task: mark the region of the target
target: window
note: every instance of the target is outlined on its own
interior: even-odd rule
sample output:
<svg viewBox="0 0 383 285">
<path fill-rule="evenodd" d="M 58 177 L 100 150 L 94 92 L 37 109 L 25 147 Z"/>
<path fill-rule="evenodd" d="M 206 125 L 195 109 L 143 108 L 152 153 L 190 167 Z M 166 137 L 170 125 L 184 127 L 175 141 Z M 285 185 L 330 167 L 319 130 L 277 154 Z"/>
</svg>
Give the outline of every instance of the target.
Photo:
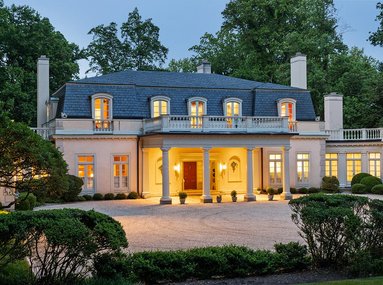
<svg viewBox="0 0 383 285">
<path fill-rule="evenodd" d="M 380 178 L 381 176 L 381 166 L 380 162 L 381 154 L 379 153 L 370 153 L 368 154 L 369 160 L 369 173 L 372 175 Z"/>
<path fill-rule="evenodd" d="M 270 184 L 278 184 L 282 183 L 282 155 L 280 154 L 270 154 L 269 157 L 269 178 Z"/>
<path fill-rule="evenodd" d="M 333 176 L 337 177 L 338 175 L 338 154 L 334 153 L 326 153 L 325 158 L 325 176 Z"/>
<path fill-rule="evenodd" d="M 78 157 L 78 164 L 77 162 L 78 172 L 77 170 L 78 175 L 83 181 L 84 185 L 83 186 L 83 191 L 94 191 L 94 184 L 95 186 L 94 179 L 94 156 L 92 155 L 87 155 L 81 156 L 83 155 L 79 156 Z"/>
<path fill-rule="evenodd" d="M 153 118 L 158 117 L 162 115 L 169 115 L 170 113 L 170 98 L 169 98 L 165 96 L 156 96 L 151 98 L 151 115 Z"/>
<path fill-rule="evenodd" d="M 114 156 L 113 157 L 113 166 L 114 188 L 117 189 L 124 189 L 128 188 L 128 156 L 126 155 L 116 155 Z"/>
<path fill-rule="evenodd" d="M 107 94 L 96 94 L 92 96 L 92 111 L 94 122 L 94 129 L 97 130 L 110 130 L 111 126 L 112 114 L 112 96 L 111 96 Z"/>
<path fill-rule="evenodd" d="M 241 116 L 242 114 L 241 106 L 242 104 L 242 100 L 235 98 L 229 98 L 224 101 L 224 112 L 225 116 L 230 116 L 228 117 L 235 116 Z"/>
<path fill-rule="evenodd" d="M 361 153 L 347 153 L 346 155 L 347 175 L 347 182 L 349 182 L 350 183 L 354 175 L 360 173 L 361 171 Z"/>
<path fill-rule="evenodd" d="M 298 153 L 297 156 L 297 181 L 301 183 L 309 182 L 310 161 L 310 155 L 307 153 Z"/>
<path fill-rule="evenodd" d="M 189 108 L 189 116 L 191 116 L 191 127 L 194 128 L 201 128 L 202 126 L 202 116 L 206 115 L 207 106 L 207 101 L 205 98 L 199 97 L 193 97 L 195 98 L 190 98 L 188 102 Z"/>
</svg>

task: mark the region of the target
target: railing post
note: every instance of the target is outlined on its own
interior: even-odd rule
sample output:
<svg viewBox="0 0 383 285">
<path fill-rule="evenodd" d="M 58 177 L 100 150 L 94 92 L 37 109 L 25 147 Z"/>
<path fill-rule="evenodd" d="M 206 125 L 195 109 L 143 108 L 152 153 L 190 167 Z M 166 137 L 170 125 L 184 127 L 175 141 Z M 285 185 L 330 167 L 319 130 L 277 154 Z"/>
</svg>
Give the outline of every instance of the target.
<svg viewBox="0 0 383 285">
<path fill-rule="evenodd" d="M 203 117 L 202 115 L 202 130 L 208 129 L 210 128 L 209 121 L 209 117 L 204 115 Z"/>
<path fill-rule="evenodd" d="M 367 139 L 367 130 L 366 129 L 362 129 L 362 139 L 365 140 Z"/>
<path fill-rule="evenodd" d="M 161 115 L 161 119 L 162 131 L 167 132 L 169 131 L 169 115 Z"/>
<path fill-rule="evenodd" d="M 289 122 L 288 121 L 288 117 L 283 117 L 282 120 L 282 127 L 283 129 L 288 131 L 289 129 L 289 125 L 288 127 Z"/>
</svg>

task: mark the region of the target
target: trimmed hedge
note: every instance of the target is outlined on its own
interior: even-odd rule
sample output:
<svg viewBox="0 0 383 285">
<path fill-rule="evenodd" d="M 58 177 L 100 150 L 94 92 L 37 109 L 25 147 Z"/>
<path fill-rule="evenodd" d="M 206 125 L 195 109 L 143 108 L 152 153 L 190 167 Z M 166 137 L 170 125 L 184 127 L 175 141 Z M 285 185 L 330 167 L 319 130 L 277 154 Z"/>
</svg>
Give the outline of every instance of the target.
<svg viewBox="0 0 383 285">
<path fill-rule="evenodd" d="M 93 200 L 98 201 L 105 199 L 104 198 L 103 194 L 99 193 L 95 193 L 93 196 Z"/>
<path fill-rule="evenodd" d="M 2 267 L 0 267 L 0 284 L 5 285 L 23 285 L 30 284 L 32 283 L 32 279 L 30 275 L 30 270 L 28 262 L 25 260 L 17 260 L 19 261 L 14 261 Z"/>
<path fill-rule="evenodd" d="M 137 199 L 138 197 L 138 193 L 136 192 L 130 192 L 127 197 L 127 199 Z"/>
<path fill-rule="evenodd" d="M 290 189 L 291 194 L 297 194 L 298 193 L 296 188 L 292 187 Z"/>
<path fill-rule="evenodd" d="M 68 179 L 68 187 L 67 191 L 63 193 L 62 198 L 65 202 L 72 202 L 76 201 L 79 194 L 81 193 L 83 184 L 83 180 L 80 178 L 76 176 L 72 175 L 67 175 Z"/>
<path fill-rule="evenodd" d="M 359 173 L 355 175 L 354 175 L 351 182 L 351 186 L 354 186 L 352 185 L 357 184 L 361 183 L 361 180 L 366 177 L 371 176 L 369 173 Z"/>
<path fill-rule="evenodd" d="M 309 194 L 318 193 L 320 192 L 320 188 L 312 187 L 311 186 L 308 190 L 308 192 Z"/>
<path fill-rule="evenodd" d="M 104 200 L 113 200 L 115 197 L 114 193 L 108 193 L 104 195 Z"/>
<path fill-rule="evenodd" d="M 370 190 L 376 185 L 382 184 L 382 180 L 374 176 L 366 176 L 368 177 L 364 177 L 360 182 L 360 183 L 365 185 L 366 186 L 366 190 L 368 193 L 372 191 Z"/>
<path fill-rule="evenodd" d="M 372 193 L 374 194 L 378 194 L 383 195 L 383 184 L 377 184 L 379 185 L 375 185 L 371 190 Z"/>
<path fill-rule="evenodd" d="M 35 195 L 31 193 L 21 193 L 15 205 L 15 210 L 20 211 L 24 211 L 33 210 L 36 204 L 37 200 L 37 199 Z"/>
<path fill-rule="evenodd" d="M 334 176 L 324 176 L 322 179 L 321 186 L 321 190 L 325 192 L 331 193 L 335 193 L 339 192 L 339 180 Z"/>
<path fill-rule="evenodd" d="M 308 189 L 305 187 L 301 187 L 303 188 L 299 188 L 298 191 L 299 194 L 307 194 L 308 193 Z"/>
<path fill-rule="evenodd" d="M 365 194 L 367 193 L 367 189 L 365 185 L 360 183 L 355 183 L 357 184 L 352 185 L 351 192 L 354 194 Z"/>
<path fill-rule="evenodd" d="M 120 193 L 116 194 L 115 198 L 116 200 L 120 200 L 127 199 L 127 195 L 124 193 Z"/>
<path fill-rule="evenodd" d="M 83 195 L 83 197 L 84 197 L 86 201 L 90 201 L 94 198 L 90 195 Z"/>
</svg>

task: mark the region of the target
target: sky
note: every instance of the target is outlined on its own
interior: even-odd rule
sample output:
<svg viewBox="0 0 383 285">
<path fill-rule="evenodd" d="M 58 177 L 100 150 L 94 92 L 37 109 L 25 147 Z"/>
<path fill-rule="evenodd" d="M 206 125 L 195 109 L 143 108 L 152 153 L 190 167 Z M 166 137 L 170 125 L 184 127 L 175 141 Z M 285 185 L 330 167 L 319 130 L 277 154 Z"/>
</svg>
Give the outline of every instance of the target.
<svg viewBox="0 0 383 285">
<path fill-rule="evenodd" d="M 192 54 L 188 49 L 199 42 L 200 37 L 206 32 L 214 34 L 219 30 L 223 20 L 221 14 L 229 0 L 111 0 L 105 1 L 95 0 L 4 0 L 5 5 L 27 5 L 35 9 L 42 16 L 48 18 L 56 30 L 60 31 L 68 41 L 73 42 L 83 48 L 87 46 L 92 39 L 91 35 L 87 34 L 91 28 L 101 24 L 108 24 L 113 21 L 120 25 L 127 20 L 128 13 L 137 7 L 143 19 L 152 18 L 153 23 L 160 28 L 160 41 L 169 49 L 168 60 L 185 58 Z M 337 11 L 339 22 L 338 31 L 342 33 L 344 41 L 349 47 L 356 46 L 364 49 L 366 54 L 383 62 L 383 48 L 372 46 L 367 40 L 370 31 L 377 31 L 378 24 L 375 20 L 377 13 L 376 6 L 377 0 L 334 0 Z M 84 59 L 80 64 L 80 78 L 84 77 L 85 72 L 89 67 Z"/>
</svg>

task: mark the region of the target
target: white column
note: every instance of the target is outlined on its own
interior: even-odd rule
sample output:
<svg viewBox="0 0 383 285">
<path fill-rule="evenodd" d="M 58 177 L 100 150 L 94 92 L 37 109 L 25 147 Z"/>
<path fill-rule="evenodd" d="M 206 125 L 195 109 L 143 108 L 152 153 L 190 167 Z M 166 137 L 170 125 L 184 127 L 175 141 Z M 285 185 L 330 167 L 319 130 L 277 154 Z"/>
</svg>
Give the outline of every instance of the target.
<svg viewBox="0 0 383 285">
<path fill-rule="evenodd" d="M 256 201 L 256 197 L 253 193 L 253 149 L 252 147 L 248 147 L 247 150 L 247 192 L 244 197 L 244 200 L 249 202 L 252 201 Z"/>
<path fill-rule="evenodd" d="M 160 204 L 171 204 L 172 200 L 169 193 L 169 153 L 170 147 L 163 147 L 161 148 L 162 152 L 162 196 L 160 200 Z"/>
<path fill-rule="evenodd" d="M 347 175 L 346 170 L 347 172 L 346 154 L 345 152 L 339 152 L 338 159 L 338 177 L 341 189 L 347 186 Z"/>
<path fill-rule="evenodd" d="M 142 148 L 142 190 L 142 194 L 143 198 L 149 198 L 150 196 L 149 187 L 150 189 L 149 183 L 150 179 L 149 174 L 149 149 Z"/>
<path fill-rule="evenodd" d="M 361 157 L 361 172 L 367 173 L 369 172 L 368 169 L 368 157 L 367 152 L 363 151 L 365 152 L 362 152 Z"/>
<path fill-rule="evenodd" d="M 281 195 L 280 194 L 281 199 L 288 200 L 292 199 L 292 195 L 290 191 L 290 173 L 289 154 L 290 146 L 285 146 L 282 148 L 283 152 L 283 191 Z"/>
<path fill-rule="evenodd" d="M 210 156 L 209 152 L 211 148 L 209 147 L 204 147 L 203 150 L 203 194 L 200 200 L 204 203 L 212 203 L 212 198 L 210 194 Z"/>
</svg>

